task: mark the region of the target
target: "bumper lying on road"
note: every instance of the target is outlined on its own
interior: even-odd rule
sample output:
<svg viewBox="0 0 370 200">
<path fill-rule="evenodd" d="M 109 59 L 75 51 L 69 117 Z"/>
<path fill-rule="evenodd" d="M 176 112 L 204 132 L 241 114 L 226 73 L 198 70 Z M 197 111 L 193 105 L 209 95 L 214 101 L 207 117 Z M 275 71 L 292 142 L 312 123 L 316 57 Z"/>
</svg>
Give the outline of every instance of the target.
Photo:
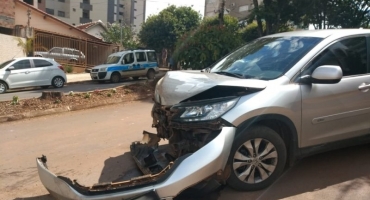
<svg viewBox="0 0 370 200">
<path fill-rule="evenodd" d="M 231 127 L 224 127 L 218 136 L 196 152 L 183 158 L 179 158 L 163 178 L 148 184 L 136 185 L 137 178 L 130 179 L 125 186 L 113 187 L 118 185 L 113 183 L 104 189 L 97 190 L 96 188 L 82 186 L 75 182 L 70 181 L 66 178 L 57 176 L 48 170 L 46 163 L 46 157 L 36 159 L 39 176 L 42 183 L 51 194 L 58 199 L 66 200 L 75 199 L 111 200 L 126 199 L 135 199 L 145 195 L 149 196 L 157 195 L 159 199 L 170 199 L 176 196 L 182 191 L 224 169 L 229 155 L 234 138 L 235 132 L 235 128 Z"/>
</svg>

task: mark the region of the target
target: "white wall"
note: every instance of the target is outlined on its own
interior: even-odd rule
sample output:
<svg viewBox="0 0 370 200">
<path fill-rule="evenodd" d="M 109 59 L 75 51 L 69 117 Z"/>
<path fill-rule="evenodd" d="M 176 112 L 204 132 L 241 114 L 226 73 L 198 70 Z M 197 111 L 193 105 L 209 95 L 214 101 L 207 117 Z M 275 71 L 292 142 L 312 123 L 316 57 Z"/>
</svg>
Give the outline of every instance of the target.
<svg viewBox="0 0 370 200">
<path fill-rule="evenodd" d="M 100 33 L 105 31 L 101 26 L 97 25 L 95 26 L 94 26 L 86 31 L 88 33 L 91 35 L 95 36 L 96 37 L 102 39 L 101 35 Z"/>
<path fill-rule="evenodd" d="M 18 37 L 0 34 L 0 63 L 4 62 L 13 58 L 23 57 L 25 56 L 23 52 L 22 48 L 17 46 L 18 42 L 16 38 Z M 23 41 L 26 39 L 22 38 Z"/>
</svg>

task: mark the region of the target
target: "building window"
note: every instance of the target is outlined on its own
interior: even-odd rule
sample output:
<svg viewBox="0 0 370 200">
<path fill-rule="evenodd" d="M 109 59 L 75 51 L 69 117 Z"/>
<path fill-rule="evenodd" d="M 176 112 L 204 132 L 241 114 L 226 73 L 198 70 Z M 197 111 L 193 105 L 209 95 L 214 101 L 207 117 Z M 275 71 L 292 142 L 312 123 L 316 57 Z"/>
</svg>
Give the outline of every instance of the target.
<svg viewBox="0 0 370 200">
<path fill-rule="evenodd" d="M 41 2 L 42 4 L 42 0 L 38 0 L 39 5 Z"/>
<path fill-rule="evenodd" d="M 123 12 L 119 12 L 119 15 L 123 15 Z"/>
<path fill-rule="evenodd" d="M 89 19 L 90 17 L 90 12 L 88 10 L 84 10 L 83 9 L 82 18 L 86 18 Z"/>
<path fill-rule="evenodd" d="M 45 10 L 46 12 L 47 13 L 51 15 L 54 15 L 54 9 L 45 8 L 47 9 Z"/>
<path fill-rule="evenodd" d="M 76 9 L 75 8 L 72 9 L 75 13 Z"/>
<path fill-rule="evenodd" d="M 58 11 L 58 16 L 63 17 L 65 17 L 65 12 L 61 11 Z"/>
<path fill-rule="evenodd" d="M 65 2 L 65 0 L 57 0 L 60 2 Z"/>
<path fill-rule="evenodd" d="M 83 0 L 83 3 L 90 4 L 90 0 Z"/>
<path fill-rule="evenodd" d="M 243 12 L 248 11 L 249 7 L 248 5 L 243 5 L 245 6 L 240 6 L 239 8 L 239 12 Z"/>
<path fill-rule="evenodd" d="M 120 8 L 124 8 L 124 5 L 122 4 L 119 5 Z"/>
</svg>

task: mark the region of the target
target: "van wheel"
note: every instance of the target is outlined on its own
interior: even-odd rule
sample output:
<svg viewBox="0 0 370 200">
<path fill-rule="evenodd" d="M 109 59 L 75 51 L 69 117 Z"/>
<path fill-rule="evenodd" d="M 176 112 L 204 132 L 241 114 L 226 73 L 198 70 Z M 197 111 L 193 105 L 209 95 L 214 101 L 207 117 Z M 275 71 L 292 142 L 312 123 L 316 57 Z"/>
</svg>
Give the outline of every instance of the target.
<svg viewBox="0 0 370 200">
<path fill-rule="evenodd" d="M 139 80 L 140 77 L 132 77 L 133 80 Z"/>
<path fill-rule="evenodd" d="M 7 90 L 7 84 L 5 82 L 1 81 L 0 82 L 0 94 L 5 93 Z"/>
<path fill-rule="evenodd" d="M 116 72 L 112 73 L 112 74 L 110 78 L 110 81 L 113 83 L 118 83 L 119 82 L 121 78 L 121 74 L 117 72 Z"/>
<path fill-rule="evenodd" d="M 236 190 L 249 191 L 264 189 L 270 185 L 280 176 L 284 169 L 286 162 L 287 155 L 285 143 L 279 135 L 275 131 L 268 127 L 264 126 L 254 126 L 246 130 L 238 135 L 235 140 L 229 157 L 228 164 L 231 168 L 231 174 L 227 181 L 228 185 Z"/>
<path fill-rule="evenodd" d="M 155 78 L 155 71 L 153 69 L 149 69 L 147 73 L 147 78 L 151 80 Z"/>
<path fill-rule="evenodd" d="M 65 82 L 63 78 L 59 76 L 55 77 L 52 79 L 52 86 L 55 88 L 61 88 L 63 87 Z"/>
</svg>

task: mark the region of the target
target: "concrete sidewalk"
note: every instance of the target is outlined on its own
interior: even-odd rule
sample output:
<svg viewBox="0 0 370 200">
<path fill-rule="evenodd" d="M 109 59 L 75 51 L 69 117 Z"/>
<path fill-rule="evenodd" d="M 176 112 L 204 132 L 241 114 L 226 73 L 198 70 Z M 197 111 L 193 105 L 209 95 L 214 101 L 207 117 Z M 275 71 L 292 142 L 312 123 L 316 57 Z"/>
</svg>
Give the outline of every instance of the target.
<svg viewBox="0 0 370 200">
<path fill-rule="evenodd" d="M 66 74 L 67 78 L 67 84 L 72 84 L 88 82 L 92 81 L 89 73 L 79 73 L 75 74 Z M 168 70 L 168 68 L 159 68 L 160 71 L 159 72 L 156 76 L 164 76 L 165 74 Z"/>
</svg>

